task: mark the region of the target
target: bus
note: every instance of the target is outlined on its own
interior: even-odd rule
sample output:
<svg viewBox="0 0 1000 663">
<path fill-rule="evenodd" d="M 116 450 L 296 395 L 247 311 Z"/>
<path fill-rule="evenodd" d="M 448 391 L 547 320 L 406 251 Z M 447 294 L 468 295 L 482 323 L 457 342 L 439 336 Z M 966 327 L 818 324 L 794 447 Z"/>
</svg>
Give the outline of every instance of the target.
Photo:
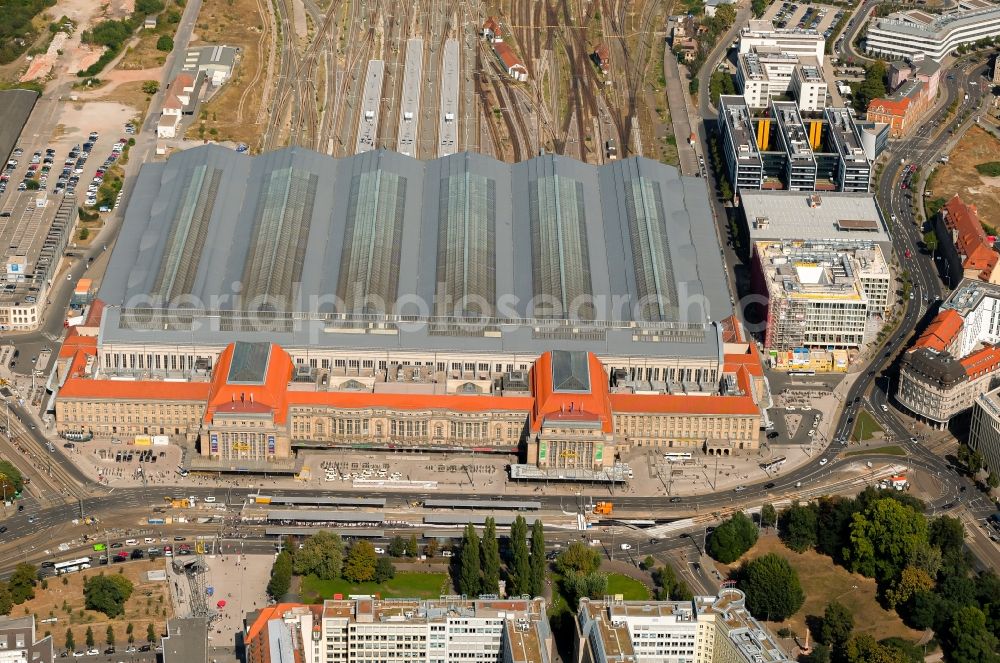
<svg viewBox="0 0 1000 663">
<path fill-rule="evenodd" d="M 91 568 L 91 557 L 83 557 L 77 559 L 61 562 L 54 565 L 54 570 L 57 575 L 61 575 L 74 572 L 85 569 Z"/>
<path fill-rule="evenodd" d="M 761 469 L 768 471 L 776 470 L 780 468 L 786 461 L 786 457 L 781 456 L 770 461 L 766 462 L 760 464 Z"/>
<path fill-rule="evenodd" d="M 671 463 L 676 462 L 680 462 L 692 460 L 692 452 L 668 452 L 664 454 L 664 461 Z"/>
</svg>

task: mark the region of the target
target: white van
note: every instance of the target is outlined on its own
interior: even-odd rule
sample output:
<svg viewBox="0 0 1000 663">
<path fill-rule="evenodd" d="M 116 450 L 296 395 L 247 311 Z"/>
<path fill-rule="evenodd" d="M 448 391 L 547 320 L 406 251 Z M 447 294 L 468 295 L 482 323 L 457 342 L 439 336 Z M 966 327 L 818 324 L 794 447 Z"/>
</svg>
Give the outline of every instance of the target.
<svg viewBox="0 0 1000 663">
<path fill-rule="evenodd" d="M 883 412 L 888 412 L 888 408 L 886 404 L 881 404 L 880 407 L 881 408 Z"/>
<path fill-rule="evenodd" d="M 215 503 L 216 501 L 216 497 L 214 496 L 206 496 L 203 501 L 206 503 Z"/>
<path fill-rule="evenodd" d="M 128 539 L 125 541 L 125 545 L 130 546 L 134 546 L 138 544 L 138 541 L 135 539 Z"/>
</svg>

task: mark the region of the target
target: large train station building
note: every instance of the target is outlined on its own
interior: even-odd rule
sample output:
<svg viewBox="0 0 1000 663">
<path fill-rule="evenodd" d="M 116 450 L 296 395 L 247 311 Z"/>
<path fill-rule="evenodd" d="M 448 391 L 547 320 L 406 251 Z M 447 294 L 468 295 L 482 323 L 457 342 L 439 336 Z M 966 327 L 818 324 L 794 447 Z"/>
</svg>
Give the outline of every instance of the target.
<svg viewBox="0 0 1000 663">
<path fill-rule="evenodd" d="M 55 418 L 60 432 L 119 436 L 164 433 L 196 445 L 202 457 L 221 463 L 279 462 L 299 447 L 337 446 L 520 451 L 540 467 L 597 468 L 611 464 L 621 448 L 642 445 L 696 447 L 723 454 L 756 446 L 766 390 L 756 350 L 736 323 L 707 192 L 701 179 L 680 177 L 675 168 L 637 157 L 597 167 L 551 154 L 513 165 L 467 152 L 424 163 L 383 149 L 339 160 L 295 147 L 251 158 L 217 146 L 204 146 L 142 168 L 91 319 L 72 336 L 57 367 Z"/>
</svg>

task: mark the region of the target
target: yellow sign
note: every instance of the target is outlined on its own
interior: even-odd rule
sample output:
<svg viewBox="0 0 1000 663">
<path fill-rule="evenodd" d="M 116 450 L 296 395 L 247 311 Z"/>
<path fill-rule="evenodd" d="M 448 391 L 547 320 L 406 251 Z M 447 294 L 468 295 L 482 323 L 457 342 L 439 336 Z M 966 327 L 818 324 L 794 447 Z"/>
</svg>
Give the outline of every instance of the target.
<svg viewBox="0 0 1000 663">
<path fill-rule="evenodd" d="M 152 446 L 152 440 L 150 436 L 146 435 L 137 435 L 134 439 L 134 446 Z"/>
</svg>

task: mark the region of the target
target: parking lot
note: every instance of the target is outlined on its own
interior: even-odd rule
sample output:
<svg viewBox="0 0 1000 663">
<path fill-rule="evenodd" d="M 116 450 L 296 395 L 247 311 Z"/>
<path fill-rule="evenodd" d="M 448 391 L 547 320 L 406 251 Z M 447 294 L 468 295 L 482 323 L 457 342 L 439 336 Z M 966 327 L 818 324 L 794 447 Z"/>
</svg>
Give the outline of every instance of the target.
<svg viewBox="0 0 1000 663">
<path fill-rule="evenodd" d="M 76 204 L 97 204 L 96 197 L 87 194 L 96 191 L 102 181 L 99 172 L 111 166 L 116 142 L 128 136 L 125 127 L 133 118 L 135 111 L 120 103 L 65 104 L 52 114 L 37 112 L 32 114 L 7 162 L 0 164 L 0 243 L 5 246 L 8 265 L 16 263 L 14 279 L 7 278 L 0 289 L 0 331 L 34 328 L 40 319 L 48 290 L 58 278 L 64 252 L 71 250 L 79 239 L 74 230 Z M 75 194 L 74 204 L 57 219 L 57 211 L 67 194 Z"/>
<path fill-rule="evenodd" d="M 803 2 L 776 2 L 771 5 L 765 13 L 762 18 L 774 21 L 776 27 L 794 29 L 812 29 L 816 30 L 828 38 L 832 33 L 832 29 L 840 19 L 846 9 L 818 4 L 807 4 Z"/>
</svg>

